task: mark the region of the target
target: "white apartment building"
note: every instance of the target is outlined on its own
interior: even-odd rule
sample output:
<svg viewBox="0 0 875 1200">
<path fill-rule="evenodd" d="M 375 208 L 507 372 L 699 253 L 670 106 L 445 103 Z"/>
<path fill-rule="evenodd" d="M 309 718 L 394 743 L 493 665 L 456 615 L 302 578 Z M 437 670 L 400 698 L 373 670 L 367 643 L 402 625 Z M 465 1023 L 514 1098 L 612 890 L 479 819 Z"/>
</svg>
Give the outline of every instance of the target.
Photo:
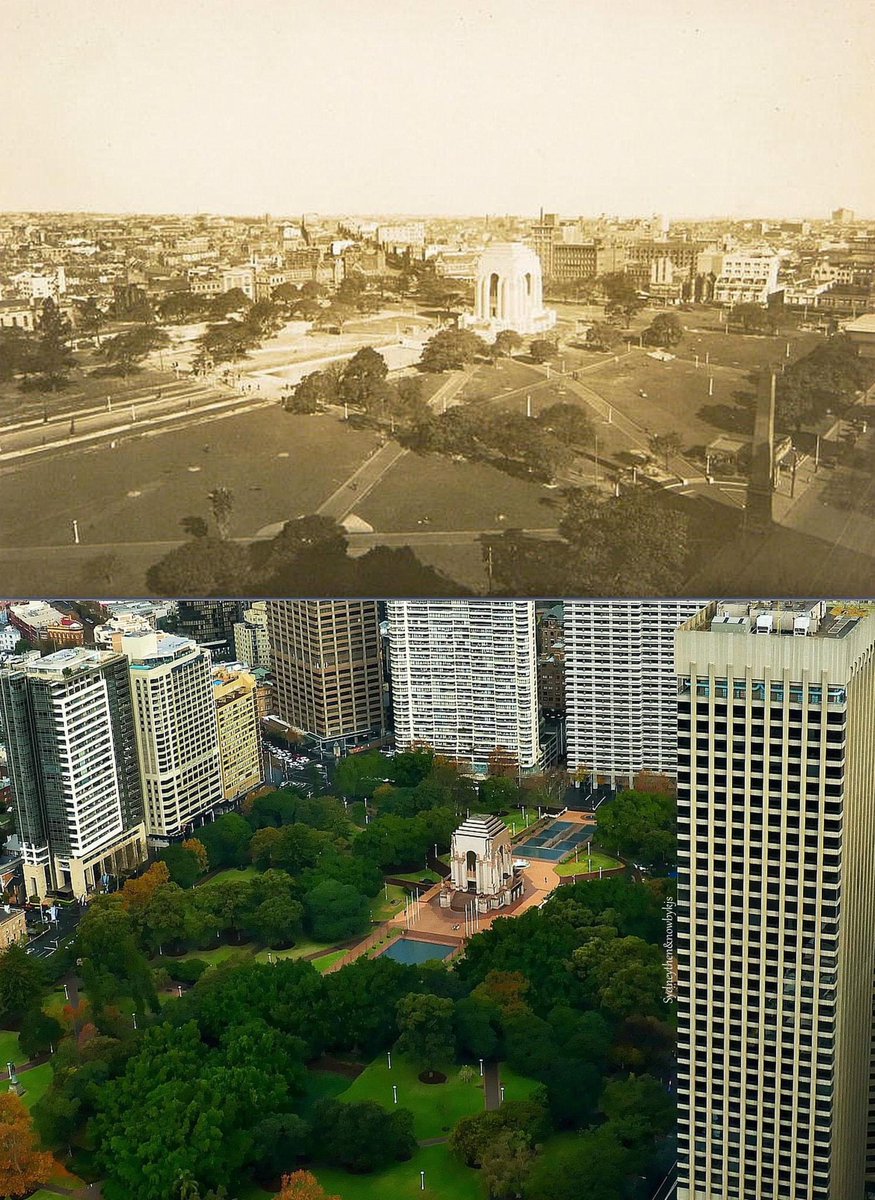
<svg viewBox="0 0 875 1200">
<path fill-rule="evenodd" d="M 81 899 L 99 887 L 105 878 L 141 864 L 147 852 L 142 799 L 133 730 L 133 709 L 126 661 L 122 655 L 76 647 L 45 656 L 14 660 L 0 670 L 0 705 L 18 830 L 23 853 L 26 894 L 40 898 L 59 893 Z"/>
<path fill-rule="evenodd" d="M 714 285 L 714 299 L 717 303 L 732 305 L 749 302 L 765 305 L 770 295 L 778 290 L 778 277 L 781 257 L 769 248 L 739 249 L 722 254 L 722 263 Z"/>
<path fill-rule="evenodd" d="M 268 627 L 267 601 L 255 601 L 243 613 L 243 620 L 233 625 L 234 648 L 235 658 L 250 667 L 271 667 L 271 651 Z"/>
<path fill-rule="evenodd" d="M 678 1016 L 678 1200 L 863 1200 L 869 1099 L 875 913 L 872 865 L 875 854 L 875 617 L 815 602 L 713 603 L 676 634 L 678 689 L 678 801 L 679 879 L 675 938 Z"/>
<path fill-rule="evenodd" d="M 401 750 L 422 743 L 480 773 L 488 772 L 490 754 L 502 750 L 525 771 L 536 770 L 543 762 L 539 723 L 537 684 L 537 656 L 534 601 L 524 600 L 452 600 L 388 600 L 389 655 L 396 743 Z"/>
<path fill-rule="evenodd" d="M 223 801 L 223 780 L 210 651 L 186 638 L 152 632 L 123 636 L 122 644 L 129 666 L 134 707 L 136 737 L 148 836 L 160 843 L 189 832 L 196 823 L 201 823 Z"/>
<path fill-rule="evenodd" d="M 676 628 L 704 606 L 704 600 L 568 600 L 564 607 L 567 767 L 617 785 L 631 786 L 638 771 L 649 771 L 674 776 L 676 768 L 676 683 L 674 657 L 674 635 Z"/>
</svg>

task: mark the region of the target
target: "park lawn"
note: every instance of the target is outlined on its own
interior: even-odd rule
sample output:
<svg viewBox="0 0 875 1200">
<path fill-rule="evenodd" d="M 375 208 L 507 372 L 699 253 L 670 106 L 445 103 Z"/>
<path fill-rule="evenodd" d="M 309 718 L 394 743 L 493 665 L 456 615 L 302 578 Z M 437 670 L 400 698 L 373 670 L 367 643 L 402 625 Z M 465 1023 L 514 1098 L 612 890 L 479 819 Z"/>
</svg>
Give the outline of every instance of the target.
<svg viewBox="0 0 875 1200">
<path fill-rule="evenodd" d="M 409 872 L 391 872 L 392 878 L 404 880 L 414 883 L 426 880 L 433 882 L 439 882 L 441 878 L 439 874 L 430 868 L 424 868 L 420 870 Z"/>
<path fill-rule="evenodd" d="M 247 958 L 252 956 L 252 944 L 245 944 L 238 946 L 223 944 L 211 949 L 201 950 L 195 949 L 175 957 L 175 961 L 181 961 L 195 959 L 204 961 L 211 967 L 216 966 L 234 957 Z"/>
<path fill-rule="evenodd" d="M 379 892 L 377 896 L 370 900 L 370 915 L 372 921 L 380 923 L 399 913 L 403 908 L 407 894 L 406 890 L 399 885 L 389 884 Z"/>
<path fill-rule="evenodd" d="M 347 951 L 341 949 L 319 956 L 311 960 L 312 964 L 320 973 L 323 972 L 346 955 Z"/>
<path fill-rule="evenodd" d="M 445 1143 L 428 1147 L 421 1147 L 409 1161 L 395 1164 L 376 1174 L 370 1175 L 354 1175 L 338 1168 L 315 1168 L 314 1173 L 330 1196 L 337 1195 L 343 1200 L 445 1200 L 483 1200 L 484 1192 L 479 1172 L 466 1167 L 452 1156 Z M 421 1188 L 421 1171 L 425 1171 L 425 1189 Z M 245 1200 L 255 1200 L 256 1192 L 251 1198 L 247 1195 Z"/>
<path fill-rule="evenodd" d="M 303 1116 L 307 1117 L 317 1101 L 326 1098 L 336 1098 L 346 1091 L 350 1084 L 349 1077 L 332 1071 L 316 1070 L 308 1070 L 306 1074 L 305 1087 L 305 1093 L 301 1103 L 301 1112 Z"/>
<path fill-rule="evenodd" d="M 19 1080 L 26 1090 L 21 1098 L 26 1108 L 31 1108 L 45 1093 L 51 1082 L 53 1073 L 51 1064 L 47 1062 L 30 1070 L 23 1072 L 19 1075 Z M 2 1086 L 4 1091 L 8 1091 L 8 1083 L 4 1082 Z"/>
<path fill-rule="evenodd" d="M 505 1089 L 505 1101 L 516 1101 L 528 1099 L 541 1085 L 536 1079 L 520 1075 L 508 1067 L 504 1062 L 499 1065 L 500 1083 Z"/>
<path fill-rule="evenodd" d="M 22 1053 L 19 1042 L 19 1037 L 16 1032 L 5 1030 L 0 1030 L 0 1066 L 5 1070 L 5 1065 L 8 1061 L 12 1061 L 19 1067 L 22 1062 Z"/>
<path fill-rule="evenodd" d="M 596 850 L 588 856 L 581 853 L 577 862 L 573 857 L 555 866 L 554 869 L 559 876 L 571 876 L 601 869 L 608 870 L 623 866 L 622 862 Z"/>
<path fill-rule="evenodd" d="M 295 945 L 287 949 L 273 950 L 266 948 L 257 952 L 253 957 L 260 963 L 269 962 L 269 954 L 275 959 L 298 959 L 317 951 L 332 952 L 336 947 L 336 943 L 325 943 L 313 941 L 303 936 Z"/>
<path fill-rule="evenodd" d="M 480 1112 L 484 1110 L 484 1098 L 481 1078 L 477 1074 L 472 1082 L 464 1083 L 459 1078 L 459 1065 L 451 1063 L 443 1068 L 448 1080 L 441 1084 L 425 1084 L 418 1079 L 419 1069 L 403 1055 L 393 1053 L 391 1072 L 385 1055 L 378 1056 L 352 1083 L 342 1097 L 345 1102 L 374 1100 L 388 1108 L 393 1107 L 393 1083 L 398 1089 L 398 1104 L 413 1111 L 416 1136 L 419 1140 L 443 1136 L 449 1133 L 461 1117 Z"/>
<path fill-rule="evenodd" d="M 539 483 L 514 476 L 486 463 L 454 461 L 449 457 L 411 453 L 399 459 L 375 488 L 354 508 L 357 515 L 380 531 L 444 531 L 516 528 L 555 528 L 559 522 L 554 493 Z"/>
<path fill-rule="evenodd" d="M 512 834 L 517 834 L 537 823 L 539 819 L 537 809 L 526 808 L 522 813 L 519 809 L 514 809 L 500 817 L 508 829 L 512 830 Z"/>
<path fill-rule="evenodd" d="M 63 1013 L 64 1008 L 68 1005 L 68 1001 L 65 996 L 63 988 L 56 988 L 49 993 L 44 999 L 42 1008 L 45 1012 L 58 1020 L 62 1021 Z"/>
<path fill-rule="evenodd" d="M 209 887 L 216 883 L 223 883 L 232 880 L 251 880 L 258 877 L 261 873 L 255 866 L 248 866 L 242 869 L 234 867 L 230 867 L 219 871 L 215 874 L 195 885 Z"/>
<path fill-rule="evenodd" d="M 39 1189 L 39 1190 L 30 1194 L 29 1200 L 58 1200 L 58 1193 L 45 1190 L 46 1189 Z"/>
</svg>

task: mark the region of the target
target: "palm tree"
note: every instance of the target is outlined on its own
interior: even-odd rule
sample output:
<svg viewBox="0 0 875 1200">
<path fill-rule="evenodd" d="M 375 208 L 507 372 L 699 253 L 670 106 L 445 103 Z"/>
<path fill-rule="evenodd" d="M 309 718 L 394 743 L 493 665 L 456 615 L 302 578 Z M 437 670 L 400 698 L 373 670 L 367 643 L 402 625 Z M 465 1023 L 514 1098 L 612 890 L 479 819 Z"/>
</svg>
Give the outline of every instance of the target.
<svg viewBox="0 0 875 1200">
<path fill-rule="evenodd" d="M 208 493 L 211 511 L 218 530 L 219 536 L 223 540 L 227 538 L 231 513 L 233 509 L 233 493 L 226 487 L 220 486 Z"/>
</svg>

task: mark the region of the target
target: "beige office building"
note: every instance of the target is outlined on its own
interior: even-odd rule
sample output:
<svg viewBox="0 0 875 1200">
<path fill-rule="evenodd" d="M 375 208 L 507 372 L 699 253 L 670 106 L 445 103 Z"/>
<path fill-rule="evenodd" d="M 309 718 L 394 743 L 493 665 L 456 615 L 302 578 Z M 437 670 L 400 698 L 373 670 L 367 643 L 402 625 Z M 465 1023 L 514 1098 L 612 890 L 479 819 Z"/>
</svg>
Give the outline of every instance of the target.
<svg viewBox="0 0 875 1200">
<path fill-rule="evenodd" d="M 255 677 L 247 672 L 218 666 L 213 673 L 214 696 L 217 717 L 224 801 L 234 801 L 259 785 L 262 779 L 261 753 L 256 696 L 258 686 Z"/>
<path fill-rule="evenodd" d="M 678 993 L 678 1200 L 863 1200 L 865 1185 L 875 939 L 875 803 L 875 617 L 821 602 L 714 603 L 680 627 L 675 637 L 678 698 L 679 877 L 676 937 Z"/>
<path fill-rule="evenodd" d="M 134 707 L 136 739 L 145 808 L 146 826 L 150 839 L 160 844 L 191 832 L 195 826 L 210 818 L 224 797 L 216 706 L 213 693 L 212 668 L 210 651 L 187 638 L 152 632 L 144 635 L 128 634 L 121 640 L 129 667 Z"/>
<path fill-rule="evenodd" d="M 276 711 L 280 718 L 324 747 L 344 748 L 381 735 L 383 728 L 383 692 L 378 605 L 374 600 L 268 600 L 268 629 L 273 659 Z"/>
<path fill-rule="evenodd" d="M 251 668 L 260 667 L 270 668 L 271 664 L 270 642 L 267 625 L 267 601 L 253 601 L 253 604 L 243 612 L 243 620 L 233 625 L 234 653 L 237 661 Z"/>
</svg>

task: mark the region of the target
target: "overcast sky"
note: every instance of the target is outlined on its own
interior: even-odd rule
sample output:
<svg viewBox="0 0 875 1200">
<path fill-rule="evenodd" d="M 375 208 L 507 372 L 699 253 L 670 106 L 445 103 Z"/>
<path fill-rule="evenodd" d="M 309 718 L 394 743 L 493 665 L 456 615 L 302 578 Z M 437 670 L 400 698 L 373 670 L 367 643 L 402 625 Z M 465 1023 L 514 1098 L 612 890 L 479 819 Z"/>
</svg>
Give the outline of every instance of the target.
<svg viewBox="0 0 875 1200">
<path fill-rule="evenodd" d="M 3 0 L 0 4 L 0 209 L 252 213 L 534 213 L 541 207 L 566 214 L 823 215 L 842 204 L 875 218 L 875 80 L 875 3 L 871 0 L 696 0 L 305 0 Z"/>
</svg>

